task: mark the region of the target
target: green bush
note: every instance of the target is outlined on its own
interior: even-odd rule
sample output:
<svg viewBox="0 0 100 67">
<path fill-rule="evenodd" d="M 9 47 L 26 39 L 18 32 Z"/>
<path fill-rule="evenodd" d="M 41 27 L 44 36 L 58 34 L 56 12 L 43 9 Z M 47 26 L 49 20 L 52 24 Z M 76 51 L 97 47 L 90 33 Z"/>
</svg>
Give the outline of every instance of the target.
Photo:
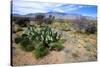
<svg viewBox="0 0 100 67">
<path fill-rule="evenodd" d="M 37 59 L 40 58 L 44 57 L 46 54 L 47 56 L 48 50 L 49 49 L 44 47 L 44 46 L 40 46 L 36 48 L 35 49 L 33 52 L 35 56 Z"/>
<path fill-rule="evenodd" d="M 55 50 L 59 51 L 63 49 L 65 47 L 62 45 L 64 42 L 64 40 L 59 40 L 61 41 L 55 42 L 50 44 L 50 48 L 51 50 Z"/>
<path fill-rule="evenodd" d="M 24 17 L 26 18 L 22 17 L 19 17 L 21 18 L 16 18 L 15 24 L 17 24 L 17 25 L 22 27 L 26 27 L 28 23 L 30 20 L 31 19 Z"/>
<path fill-rule="evenodd" d="M 16 45 L 17 44 L 21 42 L 21 37 L 16 37 L 15 40 Z"/>
<path fill-rule="evenodd" d="M 22 40 L 20 44 L 21 48 L 26 51 L 32 51 L 34 48 L 34 46 L 31 41 L 27 38 L 26 38 Z"/>
<path fill-rule="evenodd" d="M 30 40 L 26 34 L 22 34 L 21 37 L 19 37 L 15 38 L 15 43 L 16 43 L 20 45 L 20 48 L 26 51 L 32 51 L 34 49 L 34 45 L 33 45 L 31 40 Z M 21 44 L 19 44 L 19 43 L 20 43 Z"/>
</svg>

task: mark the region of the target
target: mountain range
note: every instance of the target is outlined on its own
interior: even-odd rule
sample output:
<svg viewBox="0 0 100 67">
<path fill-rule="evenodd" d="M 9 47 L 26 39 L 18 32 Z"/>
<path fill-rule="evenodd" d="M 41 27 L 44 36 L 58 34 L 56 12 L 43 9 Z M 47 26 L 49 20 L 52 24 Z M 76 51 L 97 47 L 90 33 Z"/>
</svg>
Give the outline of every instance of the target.
<svg viewBox="0 0 100 67">
<path fill-rule="evenodd" d="M 12 14 L 12 16 L 19 17 L 34 17 L 38 14 L 42 14 L 46 16 L 44 17 L 48 17 L 50 15 L 55 16 L 55 19 L 72 19 L 70 20 L 75 19 L 79 19 L 83 17 L 84 17 L 91 20 L 96 20 L 98 18 L 96 17 L 84 16 L 83 16 L 79 14 L 74 14 L 66 13 L 54 12 L 50 12 L 46 13 L 30 13 L 25 15 L 15 14 L 16 13 Z"/>
</svg>

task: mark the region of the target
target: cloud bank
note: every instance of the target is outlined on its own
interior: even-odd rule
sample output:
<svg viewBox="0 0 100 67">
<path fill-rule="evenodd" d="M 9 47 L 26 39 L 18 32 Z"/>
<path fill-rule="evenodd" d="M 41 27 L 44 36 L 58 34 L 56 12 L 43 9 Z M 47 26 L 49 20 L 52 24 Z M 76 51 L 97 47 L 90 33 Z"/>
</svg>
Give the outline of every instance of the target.
<svg viewBox="0 0 100 67">
<path fill-rule="evenodd" d="M 88 15 L 92 15 L 96 16 L 97 11 L 97 7 L 96 6 L 88 5 L 79 5 L 67 4 L 63 3 L 65 4 L 61 3 L 47 3 L 37 2 L 25 0 L 13 0 L 12 5 L 13 5 L 12 8 L 12 13 L 22 14 L 22 15 L 30 13 L 41 13 L 54 12 L 69 13 L 76 13 L 86 15 L 90 14 Z"/>
</svg>

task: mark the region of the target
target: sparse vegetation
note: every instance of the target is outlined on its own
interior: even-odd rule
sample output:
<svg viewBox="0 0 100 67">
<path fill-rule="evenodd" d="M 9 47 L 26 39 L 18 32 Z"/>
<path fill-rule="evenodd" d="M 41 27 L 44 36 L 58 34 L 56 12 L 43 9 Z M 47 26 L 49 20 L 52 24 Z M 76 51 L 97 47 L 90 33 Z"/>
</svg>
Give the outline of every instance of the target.
<svg viewBox="0 0 100 67">
<path fill-rule="evenodd" d="M 78 50 L 80 51 L 81 49 L 81 47 L 84 54 L 84 50 L 88 51 L 89 52 L 91 51 L 92 53 L 92 48 L 95 48 L 90 46 L 93 44 L 86 45 L 84 46 L 82 45 L 87 43 L 85 42 L 84 44 L 84 40 L 87 36 L 88 40 L 86 41 L 89 41 L 90 40 L 92 36 L 90 37 L 89 35 L 92 35 L 93 35 L 95 40 L 95 34 L 97 31 L 96 26 L 97 28 L 96 23 L 96 21 L 92 21 L 87 19 L 83 17 L 83 18 L 73 20 L 61 19 L 56 19 L 55 16 L 49 15 L 47 17 L 43 14 L 36 14 L 36 16 L 31 18 L 20 17 L 14 18 L 13 19 L 14 22 L 12 31 L 13 33 L 13 34 L 17 35 L 14 39 L 16 40 L 14 41 L 17 45 L 19 48 L 23 50 L 23 52 L 29 53 L 33 53 L 31 54 L 34 55 L 31 59 L 35 56 L 36 59 L 41 59 L 39 58 L 43 59 L 43 57 L 46 58 L 43 56 L 48 56 L 50 54 L 54 51 L 55 52 L 59 52 L 59 53 L 63 51 L 63 49 L 66 50 L 66 54 L 67 59 L 70 59 L 67 56 L 71 55 L 73 59 L 74 57 L 74 60 L 78 59 L 79 57 L 80 59 L 82 54 L 78 55 L 80 53 L 75 52 L 74 54 L 74 50 Z M 31 20 L 31 23 L 34 23 L 32 24 L 30 24 L 30 23 Z M 80 41 L 77 40 L 80 39 Z M 79 45 L 81 46 L 76 46 Z M 88 36 L 87 34 L 88 34 L 89 34 Z M 86 49 L 82 49 L 84 48 Z M 71 60 L 73 60 L 72 58 Z"/>
<path fill-rule="evenodd" d="M 38 59 L 43 57 L 47 54 L 48 54 L 49 51 L 47 47 L 46 49 L 45 47 L 41 45 L 41 46 L 36 47 L 34 51 L 33 50 L 33 54 L 35 54 L 35 57 Z"/>
<path fill-rule="evenodd" d="M 19 17 L 21 18 L 16 18 L 15 23 L 16 24 L 22 27 L 26 27 L 30 20 L 29 19 L 29 18 L 24 17 L 26 18 L 22 17 Z"/>
<path fill-rule="evenodd" d="M 34 44 L 32 44 L 32 42 L 28 37 L 26 34 L 22 34 L 22 36 L 21 37 L 17 37 L 15 40 L 15 44 L 16 43 L 20 45 L 20 49 L 21 48 L 26 51 L 32 51 L 34 48 Z"/>
<path fill-rule="evenodd" d="M 44 21 L 45 16 L 42 14 L 37 14 L 35 17 L 35 22 L 36 20 L 37 24 L 41 25 Z"/>
<path fill-rule="evenodd" d="M 46 52 L 45 51 L 45 50 L 50 49 L 55 49 L 60 50 L 64 47 L 61 45 L 65 42 L 63 41 L 62 41 L 61 37 L 61 33 L 55 32 L 49 27 L 47 26 L 43 28 L 38 28 L 34 26 L 31 27 L 31 26 L 27 28 L 24 34 L 23 34 L 19 37 L 15 39 L 15 41 L 18 45 L 18 42 L 22 48 L 23 49 L 27 51 L 31 51 L 34 50 L 36 54 L 36 56 L 40 57 L 44 56 Z M 43 49 L 44 53 L 40 51 Z M 51 45 L 52 43 L 52 47 Z M 35 51 L 34 49 L 35 47 Z M 39 53 L 36 53 L 37 52 Z M 41 54 L 42 53 L 44 54 Z M 40 55 L 37 55 L 38 54 Z"/>
<path fill-rule="evenodd" d="M 52 24 L 55 18 L 54 16 L 50 15 L 49 16 L 49 17 L 45 19 L 45 23 L 48 24 Z"/>
<path fill-rule="evenodd" d="M 91 22 L 90 21 L 90 20 L 85 19 L 87 18 L 82 17 L 81 19 L 77 19 L 73 21 L 72 25 L 77 32 L 83 33 L 87 33 L 92 34 L 96 33 L 97 29 L 96 28 L 96 24 L 92 24 L 90 23 L 95 23 L 97 21 Z"/>
</svg>

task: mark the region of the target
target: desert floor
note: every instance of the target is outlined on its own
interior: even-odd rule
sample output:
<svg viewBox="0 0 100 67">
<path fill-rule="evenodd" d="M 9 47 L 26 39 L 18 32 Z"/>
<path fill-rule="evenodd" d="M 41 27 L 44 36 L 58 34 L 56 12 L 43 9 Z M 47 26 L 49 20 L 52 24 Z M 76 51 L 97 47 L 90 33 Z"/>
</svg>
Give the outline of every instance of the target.
<svg viewBox="0 0 100 67">
<path fill-rule="evenodd" d="M 63 31 L 63 38 L 66 40 L 64 44 L 62 45 L 64 45 L 64 49 L 60 51 L 50 51 L 49 54 L 44 57 L 40 59 L 35 59 L 34 55 L 32 55 L 32 52 L 26 52 L 22 50 L 19 48 L 18 47 L 14 42 L 14 38 L 16 37 L 16 34 L 12 34 L 12 38 L 13 36 L 12 41 L 13 39 L 12 46 L 12 63 L 13 61 L 12 65 L 16 66 L 17 65 L 33 65 L 48 64 L 55 64 L 68 63 L 81 62 L 96 61 L 97 59 L 97 41 L 96 43 L 97 39 L 96 34 L 89 34 L 91 35 L 81 33 L 77 33 L 70 31 L 67 32 Z"/>
</svg>

